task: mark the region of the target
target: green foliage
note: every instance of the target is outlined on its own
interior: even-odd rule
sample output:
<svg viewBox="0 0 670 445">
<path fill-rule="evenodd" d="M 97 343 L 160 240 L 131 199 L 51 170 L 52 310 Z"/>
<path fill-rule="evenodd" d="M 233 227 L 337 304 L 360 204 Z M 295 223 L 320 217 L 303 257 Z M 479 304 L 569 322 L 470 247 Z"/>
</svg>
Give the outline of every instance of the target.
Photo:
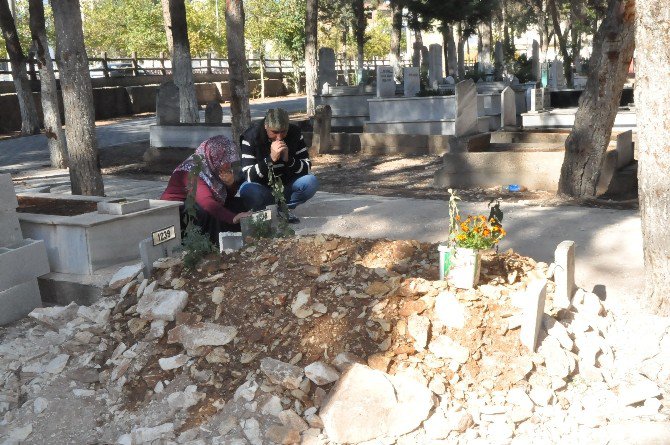
<svg viewBox="0 0 670 445">
<path fill-rule="evenodd" d="M 167 47 L 161 2 L 154 0 L 82 0 L 81 4 L 85 39 L 89 55 L 100 55 L 106 51 L 110 57 L 128 57 L 134 51 L 141 55 L 156 55 L 162 51 L 167 51 Z M 223 0 L 219 2 L 219 34 L 217 30 L 215 1 L 186 2 L 187 22 L 191 54 L 196 57 L 205 55 L 210 52 L 223 56 L 226 52 L 225 25 L 224 10 L 225 4 Z"/>
<path fill-rule="evenodd" d="M 195 224 L 196 215 L 195 202 L 197 187 L 198 176 L 202 168 L 202 159 L 198 156 L 193 156 L 196 161 L 196 166 L 188 173 L 189 190 L 184 204 L 185 208 L 184 222 L 185 226 L 184 235 L 182 239 L 182 246 L 186 253 L 184 257 L 184 266 L 188 269 L 193 269 L 207 253 L 216 252 L 216 248 L 210 239 L 208 235 L 204 234 L 201 228 Z"/>
<path fill-rule="evenodd" d="M 16 12 L 15 23 L 19 37 L 21 47 L 26 57 L 31 49 L 31 35 L 29 25 L 29 5 L 28 0 L 16 0 Z M 52 48 L 55 48 L 55 37 L 52 11 L 50 5 L 45 3 L 44 7 L 45 11 L 45 21 L 47 36 Z M 8 58 L 5 42 L 1 33 L 0 34 L 0 58 Z"/>
<path fill-rule="evenodd" d="M 268 182 L 279 211 L 279 222 L 276 235 L 278 237 L 286 237 L 294 235 L 296 233 L 290 227 L 287 218 L 289 210 L 286 201 L 284 193 L 284 187 L 282 181 L 276 177 L 272 168 L 269 168 L 268 177 Z"/>
<path fill-rule="evenodd" d="M 513 63 L 512 71 L 519 80 L 521 84 L 533 80 L 532 65 L 532 61 L 528 59 L 525 54 L 522 54 L 516 58 Z"/>
<path fill-rule="evenodd" d="M 468 248 L 478 250 L 489 249 L 497 245 L 500 240 L 507 234 L 501 225 L 503 213 L 500 209 L 500 201 L 493 203 L 493 201 L 489 204 L 491 211 L 489 216 L 481 215 L 469 215 L 466 219 L 462 219 L 459 213 L 458 206 L 459 199 L 454 190 L 449 189 L 450 196 L 449 205 L 449 241 L 451 245 L 462 248 Z"/>
</svg>

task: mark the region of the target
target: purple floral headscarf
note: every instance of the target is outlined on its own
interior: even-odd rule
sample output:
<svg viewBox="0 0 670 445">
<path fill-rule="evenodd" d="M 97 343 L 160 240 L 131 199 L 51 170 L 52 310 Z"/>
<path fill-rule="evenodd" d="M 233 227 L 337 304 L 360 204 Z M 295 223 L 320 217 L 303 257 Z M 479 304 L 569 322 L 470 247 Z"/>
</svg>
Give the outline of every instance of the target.
<svg viewBox="0 0 670 445">
<path fill-rule="evenodd" d="M 218 174 L 222 167 L 229 167 L 235 162 L 239 161 L 239 155 L 235 146 L 227 137 L 220 135 L 208 139 L 201 143 L 194 153 L 177 167 L 174 172 L 184 171 L 189 172 L 196 166 L 195 156 L 199 156 L 202 161 L 202 168 L 199 176 L 209 187 L 218 201 L 225 202 L 227 195 L 226 185 L 221 181 Z"/>
</svg>

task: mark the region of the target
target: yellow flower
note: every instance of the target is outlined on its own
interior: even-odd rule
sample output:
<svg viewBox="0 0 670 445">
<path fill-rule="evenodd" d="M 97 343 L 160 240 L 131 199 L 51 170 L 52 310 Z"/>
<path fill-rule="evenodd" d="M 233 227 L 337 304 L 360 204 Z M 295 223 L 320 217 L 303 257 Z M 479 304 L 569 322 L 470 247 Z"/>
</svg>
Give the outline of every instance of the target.
<svg viewBox="0 0 670 445">
<path fill-rule="evenodd" d="M 467 224 L 468 223 L 461 223 L 460 227 L 463 232 L 468 232 L 469 228 Z"/>
</svg>

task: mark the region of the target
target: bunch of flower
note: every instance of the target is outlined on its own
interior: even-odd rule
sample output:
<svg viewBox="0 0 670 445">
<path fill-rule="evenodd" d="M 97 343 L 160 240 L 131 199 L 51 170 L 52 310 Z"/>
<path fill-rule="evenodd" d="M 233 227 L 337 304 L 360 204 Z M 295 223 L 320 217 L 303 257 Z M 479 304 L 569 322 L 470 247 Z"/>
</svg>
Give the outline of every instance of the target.
<svg viewBox="0 0 670 445">
<path fill-rule="evenodd" d="M 450 237 L 456 247 L 468 248 L 480 250 L 492 248 L 507 234 L 500 224 L 495 218 L 488 218 L 484 215 L 469 216 L 463 221 L 459 215 L 455 215 L 456 224 L 452 229 Z"/>
<path fill-rule="evenodd" d="M 456 247 L 476 249 L 478 250 L 489 249 L 496 245 L 506 234 L 501 224 L 502 218 L 502 212 L 499 207 L 501 202 L 499 202 L 492 206 L 493 202 L 490 203 L 491 211 L 488 218 L 484 215 L 468 216 L 464 221 L 460 215 L 457 203 L 460 199 L 454 190 L 449 189 L 450 196 L 449 205 L 449 241 Z"/>
</svg>

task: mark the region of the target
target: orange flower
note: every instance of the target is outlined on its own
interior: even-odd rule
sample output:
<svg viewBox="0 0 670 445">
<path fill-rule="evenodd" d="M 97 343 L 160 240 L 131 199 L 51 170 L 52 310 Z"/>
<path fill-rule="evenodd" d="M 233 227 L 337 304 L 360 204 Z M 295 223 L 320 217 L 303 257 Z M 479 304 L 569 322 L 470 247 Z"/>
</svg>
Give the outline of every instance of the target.
<svg viewBox="0 0 670 445">
<path fill-rule="evenodd" d="M 491 235 L 491 233 L 488 229 L 484 229 L 483 234 L 483 236 L 487 237 Z"/>
<path fill-rule="evenodd" d="M 469 228 L 467 224 L 468 223 L 461 223 L 460 227 L 463 232 L 468 232 Z"/>
</svg>

